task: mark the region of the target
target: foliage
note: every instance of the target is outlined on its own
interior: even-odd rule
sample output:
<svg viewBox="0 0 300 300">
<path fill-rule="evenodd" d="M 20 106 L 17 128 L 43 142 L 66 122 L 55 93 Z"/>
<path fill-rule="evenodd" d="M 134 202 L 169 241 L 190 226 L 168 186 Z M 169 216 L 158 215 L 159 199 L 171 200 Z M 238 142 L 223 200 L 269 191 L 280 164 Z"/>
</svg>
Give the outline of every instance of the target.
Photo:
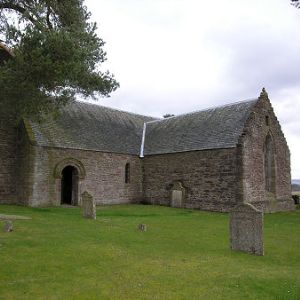
<svg viewBox="0 0 300 300">
<path fill-rule="evenodd" d="M 292 191 L 300 191 L 300 185 L 298 184 L 292 184 Z"/>
<path fill-rule="evenodd" d="M 170 113 L 163 115 L 163 118 L 167 118 L 175 116 L 174 114 L 168 114 Z"/>
<path fill-rule="evenodd" d="M 291 4 L 295 6 L 296 8 L 300 8 L 300 0 L 291 0 Z"/>
<path fill-rule="evenodd" d="M 295 194 L 296 195 L 292 195 L 292 197 L 294 201 L 295 205 L 300 204 L 299 199 L 300 201 L 300 196 Z"/>
<path fill-rule="evenodd" d="M 8 60 L 0 69 L 1 105 L 10 105 L 20 116 L 37 115 L 56 109 L 74 99 L 76 94 L 84 97 L 107 96 L 119 86 L 111 73 L 101 71 L 100 66 L 106 59 L 106 54 L 103 49 L 104 41 L 96 35 L 96 24 L 89 21 L 90 15 L 82 0 L 0 0 L 0 31 L 6 44 L 13 48 L 13 58 Z"/>
<path fill-rule="evenodd" d="M 33 220 L 23 221 L 14 221 L 14 232 L 8 233 L 0 232 L 0 298 L 7 299 L 215 299 L 299 299 L 300 293 L 300 234 L 300 211 L 285 213 L 266 214 L 264 224 L 265 257 L 259 257 L 229 250 L 228 225 L 228 214 L 177 209 L 167 207 L 134 205 L 100 206 L 97 210 L 97 220 L 82 219 L 80 208 L 34 208 L 0 205 L 0 214 L 9 214 L 31 216 Z M 137 226 L 142 223 L 149 229 L 145 232 L 138 231 Z"/>
</svg>

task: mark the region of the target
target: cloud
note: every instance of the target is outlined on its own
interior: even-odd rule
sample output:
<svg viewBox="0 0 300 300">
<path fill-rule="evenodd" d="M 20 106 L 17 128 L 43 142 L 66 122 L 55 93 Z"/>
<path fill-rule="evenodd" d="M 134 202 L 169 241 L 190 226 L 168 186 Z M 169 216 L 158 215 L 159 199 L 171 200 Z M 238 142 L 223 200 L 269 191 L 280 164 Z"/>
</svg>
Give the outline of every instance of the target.
<svg viewBox="0 0 300 300">
<path fill-rule="evenodd" d="M 107 43 L 108 62 L 104 66 L 114 73 L 122 86 L 108 99 L 100 99 L 102 104 L 139 113 L 158 116 L 168 113 L 178 114 L 226 103 L 257 97 L 262 87 L 266 86 L 276 113 L 280 121 L 292 153 L 292 170 L 294 178 L 300 178 L 300 159 L 297 154 L 300 150 L 300 125 L 298 113 L 300 112 L 300 61 L 299 57 L 300 49 L 300 11 L 291 6 L 288 1 L 276 0 L 272 1 L 264 0 L 242 1 L 238 0 L 218 1 L 190 0 L 107 0 L 95 1 L 89 0 L 85 2 L 93 13 L 93 17 L 99 24 L 99 34 Z"/>
</svg>

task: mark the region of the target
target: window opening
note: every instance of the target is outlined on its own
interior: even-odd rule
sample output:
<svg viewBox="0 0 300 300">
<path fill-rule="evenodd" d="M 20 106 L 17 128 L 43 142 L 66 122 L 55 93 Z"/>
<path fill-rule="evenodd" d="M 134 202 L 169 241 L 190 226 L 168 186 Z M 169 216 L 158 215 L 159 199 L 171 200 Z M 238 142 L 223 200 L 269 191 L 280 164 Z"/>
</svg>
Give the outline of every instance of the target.
<svg viewBox="0 0 300 300">
<path fill-rule="evenodd" d="M 130 165 L 128 162 L 125 166 L 125 183 L 130 183 Z"/>
</svg>

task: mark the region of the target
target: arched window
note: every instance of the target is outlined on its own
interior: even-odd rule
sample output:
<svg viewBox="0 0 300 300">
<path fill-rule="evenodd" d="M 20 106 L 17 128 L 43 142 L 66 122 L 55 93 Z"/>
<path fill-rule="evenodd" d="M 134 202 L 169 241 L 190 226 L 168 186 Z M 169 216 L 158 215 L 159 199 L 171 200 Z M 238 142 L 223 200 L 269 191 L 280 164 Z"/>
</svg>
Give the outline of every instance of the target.
<svg viewBox="0 0 300 300">
<path fill-rule="evenodd" d="M 270 119 L 268 115 L 266 115 L 265 118 L 265 122 L 266 126 L 269 126 L 270 124 Z"/>
<path fill-rule="evenodd" d="M 125 183 L 130 183 L 130 164 L 128 163 L 126 163 L 125 168 Z"/>
<path fill-rule="evenodd" d="M 266 138 L 265 144 L 264 159 L 265 163 L 264 163 L 265 183 L 265 187 L 266 191 L 273 193 L 275 193 L 275 166 L 274 147 L 273 142 L 271 137 L 269 133 Z"/>
</svg>

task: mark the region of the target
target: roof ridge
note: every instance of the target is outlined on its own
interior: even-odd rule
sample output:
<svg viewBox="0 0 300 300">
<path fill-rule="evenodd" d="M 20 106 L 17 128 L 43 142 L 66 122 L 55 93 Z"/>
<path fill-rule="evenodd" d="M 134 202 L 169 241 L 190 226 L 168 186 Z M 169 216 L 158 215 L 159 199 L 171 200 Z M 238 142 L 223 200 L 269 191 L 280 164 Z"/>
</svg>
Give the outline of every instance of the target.
<svg viewBox="0 0 300 300">
<path fill-rule="evenodd" d="M 204 112 L 215 109 L 220 108 L 236 105 L 243 103 L 245 104 L 251 102 L 257 101 L 260 99 L 256 98 L 252 98 L 254 99 L 243 100 L 222 105 L 216 105 L 208 108 L 197 110 L 190 112 L 182 114 L 175 116 L 168 117 L 163 119 L 159 119 L 146 122 L 147 124 L 150 123 L 159 122 L 171 119 L 182 117 L 189 115 L 196 114 L 194 113 Z"/>
<path fill-rule="evenodd" d="M 152 116 L 144 115 L 141 114 L 128 111 L 115 108 L 113 108 L 103 105 L 98 104 L 85 101 L 81 100 L 76 100 L 76 101 L 72 103 L 78 103 L 86 105 L 95 106 L 101 108 L 105 108 L 109 110 L 114 111 L 120 112 L 137 116 L 145 117 L 150 118 L 156 119 L 160 120 L 159 119 Z"/>
</svg>

